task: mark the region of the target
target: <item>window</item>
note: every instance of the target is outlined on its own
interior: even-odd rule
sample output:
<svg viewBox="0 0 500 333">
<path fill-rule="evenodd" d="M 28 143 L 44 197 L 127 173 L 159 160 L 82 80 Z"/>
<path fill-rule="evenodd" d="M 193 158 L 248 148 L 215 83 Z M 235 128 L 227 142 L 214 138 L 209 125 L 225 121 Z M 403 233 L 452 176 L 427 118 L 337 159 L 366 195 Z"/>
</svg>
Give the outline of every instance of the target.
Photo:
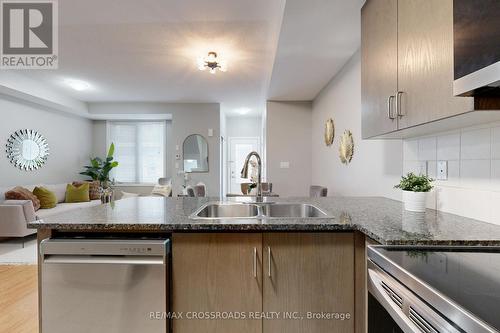
<svg viewBox="0 0 500 333">
<path fill-rule="evenodd" d="M 108 122 L 108 143 L 114 142 L 115 146 L 115 160 L 119 162 L 119 166 L 113 170 L 112 176 L 117 182 L 124 183 L 156 183 L 160 177 L 164 177 L 165 173 L 165 167 L 166 127 L 164 121 L 150 122 L 124 122 Z"/>
</svg>

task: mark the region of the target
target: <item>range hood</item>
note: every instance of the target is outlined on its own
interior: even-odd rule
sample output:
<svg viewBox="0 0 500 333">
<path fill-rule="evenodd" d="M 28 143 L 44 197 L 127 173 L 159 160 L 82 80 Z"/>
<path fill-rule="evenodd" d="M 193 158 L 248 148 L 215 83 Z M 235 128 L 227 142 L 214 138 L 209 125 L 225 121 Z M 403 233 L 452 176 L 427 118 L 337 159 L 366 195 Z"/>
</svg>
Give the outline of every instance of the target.
<svg viewBox="0 0 500 333">
<path fill-rule="evenodd" d="M 470 96 L 490 98 L 490 102 L 500 100 L 500 0 L 454 0 L 454 96 Z"/>
</svg>

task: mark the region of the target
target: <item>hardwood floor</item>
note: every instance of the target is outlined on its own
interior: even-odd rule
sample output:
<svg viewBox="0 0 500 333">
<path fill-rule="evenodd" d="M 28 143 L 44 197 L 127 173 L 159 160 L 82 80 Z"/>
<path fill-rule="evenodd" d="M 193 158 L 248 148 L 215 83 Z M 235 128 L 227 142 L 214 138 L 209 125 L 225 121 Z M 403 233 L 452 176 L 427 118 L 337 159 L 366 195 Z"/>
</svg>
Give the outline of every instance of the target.
<svg viewBox="0 0 500 333">
<path fill-rule="evenodd" d="M 38 333 L 38 309 L 37 286 L 37 265 L 0 265 L 0 332 L 25 333 Z"/>
</svg>

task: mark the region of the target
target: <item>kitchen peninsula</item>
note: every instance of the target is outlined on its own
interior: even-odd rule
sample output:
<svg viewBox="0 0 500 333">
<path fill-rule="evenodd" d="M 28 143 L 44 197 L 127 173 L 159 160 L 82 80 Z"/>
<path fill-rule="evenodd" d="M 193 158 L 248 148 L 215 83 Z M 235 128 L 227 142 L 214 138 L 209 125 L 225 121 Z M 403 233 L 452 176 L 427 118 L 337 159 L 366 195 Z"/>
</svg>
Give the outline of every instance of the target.
<svg viewBox="0 0 500 333">
<path fill-rule="evenodd" d="M 195 216 L 206 204 L 218 202 L 219 198 L 171 198 L 137 197 L 117 201 L 109 204 L 78 210 L 30 223 L 30 227 L 38 229 L 39 244 L 49 239 L 61 242 L 78 241 L 80 245 L 88 239 L 134 239 L 139 242 L 149 237 L 153 239 L 153 246 L 147 250 L 154 252 L 160 245 L 158 239 L 167 239 L 171 244 L 168 269 L 171 273 L 165 282 L 165 309 L 177 313 L 279 313 L 297 314 L 302 318 L 283 317 L 272 320 L 261 319 L 179 318 L 148 321 L 163 325 L 175 332 L 364 332 L 366 325 L 366 258 L 365 254 L 366 244 L 413 245 L 500 245 L 500 226 L 432 210 L 422 214 L 405 212 L 400 202 L 378 197 L 353 198 L 347 197 L 307 198 L 281 198 L 274 203 L 262 203 L 258 206 L 296 204 L 315 206 L 324 214 L 312 217 L 199 218 Z M 141 297 L 132 292 L 121 296 L 137 303 Z M 42 288 L 40 292 L 41 305 L 50 304 L 44 297 L 49 297 Z M 39 270 L 41 286 L 46 278 L 43 267 Z M 330 313 L 331 320 L 318 319 L 321 313 Z M 246 205 L 240 202 L 229 201 L 220 205 Z M 45 309 L 41 308 L 43 328 Z M 43 252 L 40 258 L 40 267 L 44 259 Z M 77 291 L 85 287 L 76 285 Z"/>
</svg>

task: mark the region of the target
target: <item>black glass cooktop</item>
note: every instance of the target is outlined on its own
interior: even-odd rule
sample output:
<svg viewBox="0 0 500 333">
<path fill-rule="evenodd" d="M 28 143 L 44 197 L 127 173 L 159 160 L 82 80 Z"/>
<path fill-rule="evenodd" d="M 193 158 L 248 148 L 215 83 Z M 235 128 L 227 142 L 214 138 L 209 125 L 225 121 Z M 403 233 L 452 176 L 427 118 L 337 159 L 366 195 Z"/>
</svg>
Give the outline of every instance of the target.
<svg viewBox="0 0 500 333">
<path fill-rule="evenodd" d="M 500 249 L 494 249 L 488 248 L 479 250 L 464 249 L 448 250 L 409 250 L 376 248 L 386 257 L 449 298 L 473 314 L 498 330 L 500 330 Z"/>
</svg>

